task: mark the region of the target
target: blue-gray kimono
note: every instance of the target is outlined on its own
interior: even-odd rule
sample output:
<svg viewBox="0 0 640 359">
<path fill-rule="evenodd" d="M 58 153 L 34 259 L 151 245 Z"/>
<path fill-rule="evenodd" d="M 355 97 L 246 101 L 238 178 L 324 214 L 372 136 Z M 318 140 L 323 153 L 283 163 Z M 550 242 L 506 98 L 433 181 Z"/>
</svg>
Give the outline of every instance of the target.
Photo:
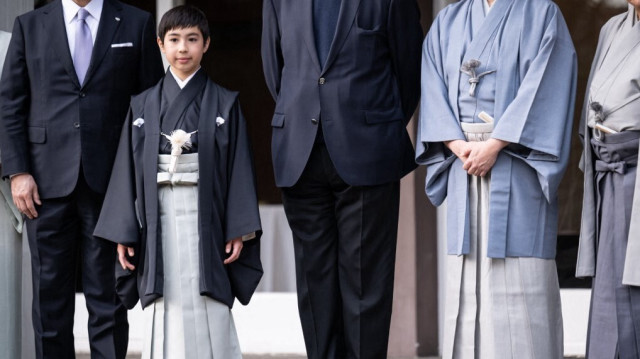
<svg viewBox="0 0 640 359">
<path fill-rule="evenodd" d="M 593 102 L 598 102 L 605 106 L 604 111 L 607 115 L 605 124 L 618 132 L 629 131 L 640 131 L 640 121 L 638 117 L 640 110 L 640 93 L 638 86 L 640 79 L 640 69 L 637 63 L 640 52 L 640 26 L 634 25 L 635 9 L 629 4 L 628 12 L 611 18 L 602 28 L 589 79 L 580 129 L 580 134 L 587 150 L 582 153 L 580 165 L 585 174 L 583 207 L 578 258 L 576 273 L 577 277 L 595 276 L 598 238 L 597 200 L 594 169 L 595 165 L 594 155 L 590 149 L 591 131 L 594 114 L 589 105 Z M 640 286 L 640 263 L 637 259 L 640 255 L 640 195 L 635 194 L 632 209 L 628 219 L 629 231 L 623 280 L 626 285 Z M 636 193 L 640 193 L 640 175 L 631 187 L 635 187 Z M 595 77 L 597 86 L 592 85 Z M 605 63 L 607 56 L 609 61 Z"/>
<path fill-rule="evenodd" d="M 483 110 L 495 119 L 492 137 L 512 143 L 500 152 L 491 171 L 488 256 L 493 258 L 522 257 L 555 258 L 557 223 L 557 190 L 568 162 L 576 83 L 576 55 L 566 24 L 558 8 L 553 2 L 545 0 L 497 0 L 485 20 L 482 0 L 464 0 L 449 6 L 439 13 L 424 42 L 422 70 L 422 92 L 416 161 L 427 166 L 426 194 L 435 206 L 448 199 L 447 217 L 448 253 L 455 255 L 467 254 L 470 248 L 468 186 L 468 176 L 461 161 L 443 145 L 443 141 L 466 140 L 459 122 L 479 122 L 478 113 Z M 476 68 L 469 71 L 470 60 L 476 60 Z"/>
</svg>

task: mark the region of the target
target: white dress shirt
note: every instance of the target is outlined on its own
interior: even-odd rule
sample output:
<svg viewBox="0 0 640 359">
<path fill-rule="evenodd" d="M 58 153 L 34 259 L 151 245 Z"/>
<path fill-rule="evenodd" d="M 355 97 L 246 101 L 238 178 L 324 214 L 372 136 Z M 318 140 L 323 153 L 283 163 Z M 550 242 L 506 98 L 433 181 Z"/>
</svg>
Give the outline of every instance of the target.
<svg viewBox="0 0 640 359">
<path fill-rule="evenodd" d="M 486 16 L 488 15 L 493 5 L 495 5 L 495 1 L 498 1 L 496 0 L 490 5 L 489 6 L 488 0 L 483 0 L 483 4 L 485 15 Z"/>
<path fill-rule="evenodd" d="M 75 35 L 77 26 L 76 22 L 78 21 L 77 14 L 80 8 L 76 3 L 71 0 L 62 0 L 64 20 L 70 52 L 73 57 L 75 46 Z M 92 40 L 93 44 L 95 44 L 97 34 L 104 0 L 92 0 L 84 7 L 89 14 L 85 20 L 91 32 Z"/>
</svg>

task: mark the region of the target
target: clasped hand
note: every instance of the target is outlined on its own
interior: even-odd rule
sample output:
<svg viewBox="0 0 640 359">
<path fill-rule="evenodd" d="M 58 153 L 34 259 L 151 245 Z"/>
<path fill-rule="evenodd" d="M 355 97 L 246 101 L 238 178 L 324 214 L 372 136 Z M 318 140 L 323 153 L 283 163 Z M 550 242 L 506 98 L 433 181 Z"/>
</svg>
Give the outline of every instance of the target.
<svg viewBox="0 0 640 359">
<path fill-rule="evenodd" d="M 508 142 L 492 138 L 486 141 L 476 142 L 469 142 L 461 140 L 456 140 L 445 142 L 445 144 L 463 163 L 463 168 L 468 174 L 482 177 L 488 174 L 495 163 L 499 153 L 508 143 Z"/>
</svg>

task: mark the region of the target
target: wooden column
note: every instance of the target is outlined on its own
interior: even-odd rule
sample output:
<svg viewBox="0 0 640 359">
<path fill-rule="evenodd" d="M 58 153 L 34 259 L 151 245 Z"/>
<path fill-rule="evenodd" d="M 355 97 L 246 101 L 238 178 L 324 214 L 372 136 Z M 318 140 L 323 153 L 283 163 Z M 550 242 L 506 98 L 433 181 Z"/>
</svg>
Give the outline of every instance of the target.
<svg viewBox="0 0 640 359">
<path fill-rule="evenodd" d="M 0 13 L 0 30 L 4 31 L 11 32 L 16 16 L 24 13 L 34 8 L 34 1 L 12 0 L 0 0 L 0 9 L 3 9 Z"/>
<path fill-rule="evenodd" d="M 0 331 L 0 357 L 11 357 L 27 359 L 35 358 L 34 335 L 31 322 L 31 310 L 32 292 L 30 262 L 26 235 L 22 236 L 15 231 L 10 219 L 11 214 L 6 210 L 5 204 L 0 204 L 3 208 L 0 212 L 0 244 L 3 275 L 0 275 L 0 289 L 11 294 L 2 297 L 0 320 L 7 327 Z M 16 17 L 34 8 L 34 1 L 14 0 L 0 0 L 0 30 L 11 32 Z M 1 202 L 5 200 L 1 195 L 0 197 Z"/>
<path fill-rule="evenodd" d="M 437 223 L 436 210 L 427 199 L 424 190 L 425 169 L 422 166 L 402 180 L 396 271 L 394 302 L 389 349 L 389 357 L 397 357 L 438 356 L 438 318 Z M 425 35 L 433 19 L 433 10 L 436 5 L 433 0 L 418 0 L 421 16 L 421 22 Z M 414 143 L 418 117 L 416 113 L 409 126 Z"/>
</svg>

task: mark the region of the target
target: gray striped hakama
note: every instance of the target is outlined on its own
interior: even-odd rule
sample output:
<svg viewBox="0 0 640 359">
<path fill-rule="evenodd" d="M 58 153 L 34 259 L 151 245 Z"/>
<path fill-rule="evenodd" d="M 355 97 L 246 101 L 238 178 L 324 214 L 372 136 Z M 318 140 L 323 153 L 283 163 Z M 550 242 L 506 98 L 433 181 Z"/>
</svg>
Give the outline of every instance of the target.
<svg viewBox="0 0 640 359">
<path fill-rule="evenodd" d="M 554 359 L 563 357 L 563 328 L 560 297 L 555 260 L 522 257 L 492 258 L 487 257 L 490 174 L 484 177 L 469 176 L 470 235 L 471 243 L 469 255 L 460 256 L 449 255 L 447 261 L 447 283 L 444 325 L 443 358 L 468 359 L 476 358 L 485 359 Z M 493 125 L 482 123 L 460 123 L 468 141 L 484 141 L 490 138 Z"/>
<path fill-rule="evenodd" d="M 180 155 L 175 174 L 167 173 L 171 155 L 159 155 L 158 188 L 159 210 L 162 238 L 162 248 L 164 268 L 164 297 L 157 300 L 145 308 L 146 326 L 145 331 L 146 335 L 142 358 L 149 359 L 192 359 L 225 359 L 242 358 L 231 310 L 227 305 L 200 294 L 199 286 L 198 215 L 198 153 Z"/>
<path fill-rule="evenodd" d="M 604 134 L 602 140 L 591 138 L 591 144 L 595 160 L 595 173 L 597 224 L 598 241 L 597 248 L 596 273 L 593 285 L 587 345 L 587 357 L 607 359 L 640 359 L 640 287 L 622 285 L 626 254 L 636 176 L 640 133 L 634 131 L 615 134 Z"/>
</svg>

